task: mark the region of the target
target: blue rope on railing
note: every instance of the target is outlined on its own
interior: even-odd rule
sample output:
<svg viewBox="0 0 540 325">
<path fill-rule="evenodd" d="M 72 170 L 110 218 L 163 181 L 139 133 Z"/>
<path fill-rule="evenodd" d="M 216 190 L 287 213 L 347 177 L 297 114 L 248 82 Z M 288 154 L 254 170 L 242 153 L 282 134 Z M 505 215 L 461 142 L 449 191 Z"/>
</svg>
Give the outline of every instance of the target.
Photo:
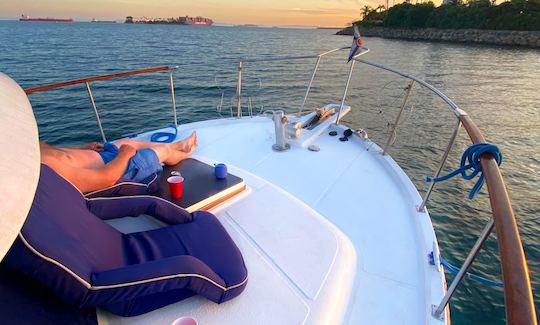
<svg viewBox="0 0 540 325">
<path fill-rule="evenodd" d="M 488 279 L 468 272 L 466 272 L 465 277 L 468 279 L 491 286 L 502 287 L 504 286 L 502 282 Z M 459 272 L 459 268 L 453 265 L 441 256 L 440 259 L 441 265 L 442 265 L 450 272 L 454 274 L 456 274 Z"/>
<path fill-rule="evenodd" d="M 488 143 L 479 143 L 471 146 L 465 150 L 462 156 L 460 166 L 459 168 L 448 174 L 437 178 L 427 177 L 426 181 L 435 183 L 447 180 L 459 174 L 466 180 L 471 180 L 480 173 L 479 179 L 472 189 L 469 195 L 469 199 L 474 199 L 474 198 L 480 190 L 484 183 L 484 176 L 482 172 L 482 168 L 480 162 L 480 158 L 483 154 L 488 153 L 492 155 L 500 166 L 502 162 L 503 158 L 502 154 L 496 145 Z M 469 175 L 467 172 L 470 168 L 472 170 Z"/>
<path fill-rule="evenodd" d="M 157 132 L 153 133 L 150 140 L 153 142 L 168 143 L 169 143 L 173 142 L 176 138 L 178 130 L 176 126 L 173 124 L 169 126 L 174 129 L 174 133 L 168 132 Z"/>
<path fill-rule="evenodd" d="M 481 283 L 492 286 L 500 287 L 504 287 L 503 282 L 492 280 L 467 272 L 465 274 L 465 278 Z M 440 264 L 448 271 L 453 274 L 457 274 L 460 269 L 452 264 L 446 260 L 441 256 L 439 256 Z M 431 265 L 435 265 L 434 257 L 432 251 L 429 255 L 429 261 Z"/>
</svg>

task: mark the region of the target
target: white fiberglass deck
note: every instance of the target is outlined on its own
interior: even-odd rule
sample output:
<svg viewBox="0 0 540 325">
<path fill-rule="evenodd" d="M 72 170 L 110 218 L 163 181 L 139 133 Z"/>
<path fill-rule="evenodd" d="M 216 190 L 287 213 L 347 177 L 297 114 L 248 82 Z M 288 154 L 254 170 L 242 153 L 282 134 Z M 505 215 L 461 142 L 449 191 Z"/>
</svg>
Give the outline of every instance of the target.
<svg viewBox="0 0 540 325">
<path fill-rule="evenodd" d="M 321 148 L 317 153 L 297 145 L 284 152 L 274 152 L 271 148 L 274 138 L 274 126 L 270 119 L 262 117 L 213 120 L 179 126 L 179 139 L 194 130 L 198 133 L 199 145 L 194 157 L 210 163 L 222 162 L 228 164 L 236 174 L 244 178 L 248 186 L 247 192 L 213 210 L 226 226 L 244 254 L 249 273 L 249 283 L 245 292 L 237 298 L 222 305 L 215 305 L 200 298 L 193 298 L 136 318 L 123 319 L 100 313 L 100 320 L 149 323 L 168 323 L 176 317 L 193 316 L 203 324 L 265 324 L 334 323 L 340 320 L 352 324 L 435 324 L 440 322 L 431 316 L 431 307 L 442 299 L 444 275 L 428 263 L 428 255 L 437 245 L 428 214 L 415 211 L 421 199 L 411 182 L 390 157 L 381 155 L 378 147 L 354 135 L 346 143 L 328 135 L 328 130 L 336 129 L 340 135 L 345 128 L 332 125 L 311 140 Z M 353 249 L 346 238 L 323 219 L 338 227 L 354 245 Z M 282 311 L 273 317 L 273 309 Z M 147 140 L 148 135 L 142 135 L 140 139 Z"/>
</svg>

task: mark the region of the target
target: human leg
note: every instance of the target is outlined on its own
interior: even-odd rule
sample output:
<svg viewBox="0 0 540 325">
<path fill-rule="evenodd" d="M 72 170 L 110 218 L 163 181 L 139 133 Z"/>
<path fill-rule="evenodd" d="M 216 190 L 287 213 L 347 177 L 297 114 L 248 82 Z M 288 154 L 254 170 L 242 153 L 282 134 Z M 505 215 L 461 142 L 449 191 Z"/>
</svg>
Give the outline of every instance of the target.
<svg viewBox="0 0 540 325">
<path fill-rule="evenodd" d="M 148 148 L 154 150 L 160 161 L 161 162 L 166 165 L 174 165 L 187 158 L 193 153 L 194 147 L 189 152 L 185 152 L 181 150 L 176 149 L 171 146 L 166 145 L 158 146 Z"/>
<path fill-rule="evenodd" d="M 196 147 L 197 143 L 197 137 L 194 131 L 188 138 L 172 143 L 162 143 L 146 142 L 129 139 L 122 139 L 115 142 L 115 146 L 128 145 L 133 147 L 137 150 L 143 150 L 149 148 L 155 152 L 160 162 L 169 165 L 174 165 L 191 155 Z"/>
<path fill-rule="evenodd" d="M 173 149 L 182 151 L 187 152 L 191 151 L 193 146 L 194 148 L 197 144 L 197 135 L 194 130 L 190 136 L 186 138 L 176 142 L 165 144 L 167 143 L 161 143 L 140 141 L 132 139 L 122 139 L 115 141 L 115 146 L 119 147 L 124 144 L 130 145 L 131 146 L 138 150 L 149 148 L 156 148 L 165 146 L 169 146 Z"/>
</svg>

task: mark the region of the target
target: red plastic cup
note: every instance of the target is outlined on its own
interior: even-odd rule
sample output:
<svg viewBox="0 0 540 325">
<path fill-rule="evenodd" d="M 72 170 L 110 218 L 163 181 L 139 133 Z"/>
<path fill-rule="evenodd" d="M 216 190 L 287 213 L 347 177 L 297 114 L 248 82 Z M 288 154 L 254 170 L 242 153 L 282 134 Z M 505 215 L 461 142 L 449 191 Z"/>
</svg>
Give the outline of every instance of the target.
<svg viewBox="0 0 540 325">
<path fill-rule="evenodd" d="M 181 198 L 183 193 L 183 186 L 184 178 L 180 176 L 172 176 L 167 179 L 169 186 L 171 197 L 176 198 Z"/>
</svg>

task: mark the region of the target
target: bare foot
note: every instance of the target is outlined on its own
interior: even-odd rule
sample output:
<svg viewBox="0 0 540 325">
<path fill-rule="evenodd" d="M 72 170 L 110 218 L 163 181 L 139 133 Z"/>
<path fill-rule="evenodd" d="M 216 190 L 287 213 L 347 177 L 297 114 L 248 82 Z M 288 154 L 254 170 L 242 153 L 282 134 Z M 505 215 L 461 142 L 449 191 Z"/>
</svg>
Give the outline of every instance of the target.
<svg viewBox="0 0 540 325">
<path fill-rule="evenodd" d="M 195 131 L 188 137 L 178 142 L 174 143 L 175 149 L 191 154 L 196 147 L 197 145 L 197 135 Z"/>
<path fill-rule="evenodd" d="M 191 150 L 191 147 L 196 147 L 197 145 L 197 136 L 196 131 L 193 131 L 192 133 L 186 140 Z"/>
</svg>

